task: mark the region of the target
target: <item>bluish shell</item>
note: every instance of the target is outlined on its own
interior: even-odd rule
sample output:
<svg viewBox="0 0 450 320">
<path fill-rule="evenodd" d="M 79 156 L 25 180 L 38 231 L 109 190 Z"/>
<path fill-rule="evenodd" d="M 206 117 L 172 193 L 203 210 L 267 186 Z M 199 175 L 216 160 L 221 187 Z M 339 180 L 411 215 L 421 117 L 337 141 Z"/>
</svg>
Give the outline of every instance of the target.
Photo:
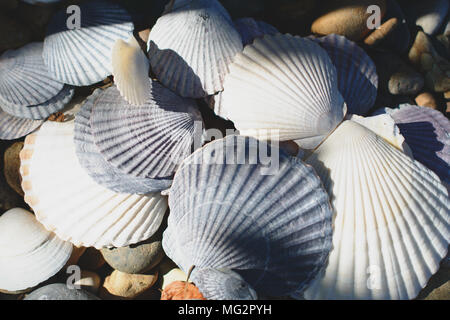
<svg viewBox="0 0 450 320">
<path fill-rule="evenodd" d="M 29 106 L 26 106 L 18 104 L 9 103 L 5 101 L 0 97 L 0 108 L 4 111 L 10 114 L 20 118 L 32 119 L 37 120 L 41 120 L 46 118 L 52 114 L 63 109 L 71 100 L 74 94 L 75 90 L 71 87 L 66 85 L 56 96 L 49 100 L 41 104 Z"/>
<path fill-rule="evenodd" d="M 30 43 L 19 49 L 6 51 L 0 58 L 0 98 L 8 103 L 17 105 L 26 106 L 41 104 L 55 97 L 63 88 L 64 84 L 53 79 L 50 75 L 42 57 L 43 47 L 43 43 Z"/>
<path fill-rule="evenodd" d="M 112 73 L 112 67 L 111 62 L 113 45 L 117 39 L 127 40 L 132 35 L 133 27 L 130 16 L 125 9 L 114 3 L 103 1 L 91 1 L 79 5 L 81 17 L 81 26 L 78 30 L 71 25 L 77 13 L 67 14 L 66 8 L 56 13 L 49 24 L 45 40 L 43 53 L 44 61 L 52 75 L 59 81 L 76 86 L 85 86 L 93 84 L 102 80 Z"/>
<path fill-rule="evenodd" d="M 234 25 L 237 30 L 241 36 L 242 40 L 244 46 L 253 42 L 257 38 L 262 38 L 265 34 L 274 35 L 280 32 L 277 29 L 271 25 L 262 21 L 257 21 L 252 18 L 242 18 L 234 21 Z"/>
<path fill-rule="evenodd" d="M 163 248 L 167 255 L 186 273 L 193 264 L 192 280 L 200 277 L 201 270 L 208 269 L 237 271 L 254 290 L 273 296 L 280 296 L 303 290 L 323 267 L 331 249 L 332 211 L 327 194 L 314 170 L 300 160 L 289 156 L 275 147 L 271 149 L 264 143 L 258 144 L 256 139 L 239 136 L 229 136 L 224 139 L 213 141 L 186 159 L 177 171 L 169 195 L 170 214 L 168 220 L 168 226 L 163 236 Z M 270 155 L 272 167 L 265 165 L 264 153 Z M 199 283 L 200 292 L 207 290 L 203 287 L 212 283 Z"/>
<path fill-rule="evenodd" d="M 327 52 L 336 68 L 338 77 L 338 86 L 340 91 L 343 96 L 348 108 L 348 113 L 352 114 L 365 115 L 373 106 L 377 97 L 378 77 L 375 64 L 365 52 L 364 50 L 355 43 L 340 35 L 333 34 L 319 38 L 309 37 L 322 46 Z"/>
<path fill-rule="evenodd" d="M 0 110 L 0 139 L 5 140 L 14 140 L 25 136 L 37 129 L 41 125 L 43 121 L 37 120 L 33 120 L 20 118 L 10 115 L 7 113 Z"/>
<path fill-rule="evenodd" d="M 95 181 L 101 185 L 109 189 L 119 193 L 138 194 L 144 194 L 167 189 L 173 180 L 167 179 L 158 180 L 154 179 L 138 178 L 124 173 L 107 162 L 100 153 L 94 141 L 90 124 L 90 119 L 93 106 L 96 99 L 101 93 L 103 89 L 97 89 L 87 100 L 75 117 L 75 125 L 74 140 L 77 154 L 80 164 Z"/>
<path fill-rule="evenodd" d="M 401 133 L 405 139 L 405 141 L 412 151 L 414 159 L 420 162 L 428 168 L 436 173 L 443 182 L 450 184 L 450 121 L 440 112 L 429 108 L 410 105 L 406 104 L 394 109 L 386 108 L 382 111 L 390 114 L 399 128 Z"/>
<path fill-rule="evenodd" d="M 181 98 L 158 83 L 149 80 L 148 89 L 150 93 L 148 101 L 143 105 L 131 105 L 124 100 L 115 86 L 104 90 L 99 96 L 95 102 L 90 120 L 94 141 L 100 152 L 108 162 L 126 174 L 141 178 L 159 179 L 164 181 L 172 180 L 175 171 L 181 161 L 191 154 L 194 141 L 196 121 L 200 129 L 202 125 L 202 119 L 194 100 Z"/>
</svg>

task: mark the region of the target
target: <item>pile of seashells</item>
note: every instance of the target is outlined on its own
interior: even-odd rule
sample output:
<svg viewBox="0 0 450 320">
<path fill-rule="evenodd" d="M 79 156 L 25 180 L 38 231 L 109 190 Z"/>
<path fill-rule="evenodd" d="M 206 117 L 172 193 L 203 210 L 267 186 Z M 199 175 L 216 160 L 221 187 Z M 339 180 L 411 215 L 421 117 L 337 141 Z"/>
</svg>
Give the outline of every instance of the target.
<svg viewBox="0 0 450 320">
<path fill-rule="evenodd" d="M 168 219 L 162 238 L 164 253 L 188 276 L 198 294 L 184 298 L 227 299 L 252 299 L 272 297 L 303 299 L 415 299 L 447 255 L 450 238 L 450 158 L 450 122 L 440 111 L 409 105 L 372 111 L 377 96 L 378 78 L 374 62 L 359 45 L 338 34 L 302 37 L 279 33 L 275 27 L 248 17 L 234 21 L 218 0 L 171 0 L 143 42 L 136 32 L 130 14 L 118 4 L 101 0 L 80 3 L 81 25 L 70 29 L 66 10 L 59 11 L 50 19 L 45 40 L 4 52 L 0 59 L 0 140 L 26 139 L 20 155 L 21 185 L 29 211 L 17 207 L 0 215 L 0 291 L 5 292 L 26 292 L 51 278 L 66 266 L 76 247 L 119 248 L 141 243 L 156 234 Z M 94 85 L 112 75 L 113 83 L 97 88 L 84 99 L 73 99 L 77 88 Z M 96 299 L 93 295 L 78 291 L 79 299 Z M 210 133 L 217 121 L 224 126 Z M 64 292 L 64 286 L 52 290 Z"/>
</svg>

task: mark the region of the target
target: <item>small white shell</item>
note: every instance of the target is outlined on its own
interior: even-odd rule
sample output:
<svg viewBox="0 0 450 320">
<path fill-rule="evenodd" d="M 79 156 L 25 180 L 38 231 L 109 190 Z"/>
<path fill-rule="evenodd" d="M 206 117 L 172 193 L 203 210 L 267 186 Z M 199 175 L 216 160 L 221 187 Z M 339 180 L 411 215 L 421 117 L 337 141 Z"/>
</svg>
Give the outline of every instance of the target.
<svg viewBox="0 0 450 320">
<path fill-rule="evenodd" d="M 8 211 L 0 216 L 0 289 L 10 291 L 19 291 L 31 288 L 46 280 L 56 274 L 67 263 L 72 251 L 72 244 L 61 240 L 42 226 L 30 212 L 20 208 L 16 208 Z"/>
<path fill-rule="evenodd" d="M 136 105 L 143 104 L 150 98 L 150 92 L 147 85 L 149 76 L 150 63 L 134 37 L 131 37 L 128 43 L 121 39 L 117 40 L 113 48 L 112 61 L 112 66 L 114 81 L 122 96 L 128 103 Z"/>
<path fill-rule="evenodd" d="M 44 121 L 25 119 L 16 117 L 4 112 L 0 109 L 0 139 L 5 140 L 12 140 L 20 138 L 25 136 L 33 131 L 39 127 Z"/>
<path fill-rule="evenodd" d="M 329 193 L 335 212 L 333 238 L 333 247 L 325 271 L 305 292 L 306 299 L 413 299 L 426 284 L 431 276 L 438 270 L 440 261 L 446 256 L 450 240 L 450 202 L 447 191 L 435 174 L 388 143 L 372 131 L 353 121 L 344 121 L 307 160 L 317 171 Z"/>
<path fill-rule="evenodd" d="M 100 248 L 110 246 L 120 247 L 140 242 L 149 238 L 158 230 L 167 208 L 167 199 L 159 194 L 135 195 L 115 193 L 97 184 L 81 167 L 76 156 L 74 141 L 74 120 L 61 123 L 46 121 L 37 132 L 26 137 L 24 147 L 20 154 L 21 162 L 22 187 L 25 193 L 25 200 L 35 212 L 37 218 L 47 229 L 55 232 L 61 239 L 69 241 L 78 246 L 93 247 Z"/>
<path fill-rule="evenodd" d="M 321 142 L 344 118 L 346 111 L 346 106 L 338 89 L 336 71 L 325 50 L 311 40 L 281 34 L 273 36 L 266 35 L 263 39 L 256 39 L 252 45 L 247 45 L 242 53 L 237 54 L 226 78 L 222 98 L 222 111 L 219 115 L 231 119 L 241 134 L 255 137 L 262 140 L 270 139 L 269 133 L 278 130 L 280 141 L 293 140 L 299 140 L 301 147 L 311 149 Z"/>
<path fill-rule="evenodd" d="M 43 43 L 31 43 L 19 49 L 6 51 L 0 58 L 0 96 L 2 100 L 14 105 L 28 106 L 41 104 L 55 97 L 63 88 L 64 84 L 53 79 L 50 75 L 42 57 Z"/>
<path fill-rule="evenodd" d="M 102 80 L 112 73 L 112 49 L 117 39 L 129 40 L 133 30 L 133 24 L 129 15 L 123 8 L 116 4 L 104 1 L 90 1 L 79 5 L 81 16 L 81 28 L 68 28 L 68 16 L 65 8 L 57 12 L 50 22 L 44 42 L 43 58 L 52 76 L 64 83 L 76 86 L 87 86 Z"/>
<path fill-rule="evenodd" d="M 159 18 L 150 33 L 148 43 L 150 64 L 155 75 L 166 87 L 184 97 L 199 98 L 214 94 L 223 90 L 223 80 L 229 69 L 229 65 L 236 53 L 240 52 L 243 48 L 240 35 L 235 29 L 227 12 L 217 0 L 193 0 L 183 6 L 179 7 Z"/>
</svg>

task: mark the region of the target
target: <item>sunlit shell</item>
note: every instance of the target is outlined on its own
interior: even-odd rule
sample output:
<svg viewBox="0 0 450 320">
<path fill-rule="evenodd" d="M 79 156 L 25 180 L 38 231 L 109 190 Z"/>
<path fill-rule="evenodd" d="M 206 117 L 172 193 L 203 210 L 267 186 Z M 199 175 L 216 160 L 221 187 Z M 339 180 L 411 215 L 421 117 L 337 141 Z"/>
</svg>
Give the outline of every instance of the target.
<svg viewBox="0 0 450 320">
<path fill-rule="evenodd" d="M 446 188 L 441 183 L 436 175 L 419 163 L 395 148 L 370 130 L 353 121 L 345 121 L 336 130 L 307 160 L 316 170 L 328 191 L 335 211 L 333 237 L 333 246 L 326 269 L 305 292 L 306 299 L 413 299 L 426 284 L 431 276 L 438 270 L 440 261 L 446 256 L 450 240 L 450 202 Z"/>
<path fill-rule="evenodd" d="M 26 137 L 24 149 L 20 152 L 21 162 L 22 187 L 25 193 L 25 200 L 34 211 L 38 220 L 49 230 L 53 231 L 62 239 L 71 242 L 77 246 L 94 247 L 99 248 L 111 246 L 118 247 L 130 245 L 148 239 L 158 230 L 167 208 L 167 202 L 166 198 L 157 193 L 142 195 L 119 194 L 96 184 L 80 165 L 76 153 L 74 142 L 74 120 L 61 123 L 46 121 L 37 132 Z"/>
<path fill-rule="evenodd" d="M 75 92 L 73 88 L 69 86 L 64 86 L 62 90 L 53 98 L 41 104 L 31 106 L 27 106 L 23 105 L 10 103 L 3 100 L 0 96 L 0 109 L 10 114 L 20 118 L 39 120 L 45 119 L 52 114 L 63 109 L 71 100 Z"/>
<path fill-rule="evenodd" d="M 25 119 L 16 117 L 4 112 L 0 110 L 0 140 L 14 140 L 25 136 L 31 132 L 37 129 L 42 123 L 42 121 L 36 120 Z"/>
<path fill-rule="evenodd" d="M 327 194 L 323 189 L 320 180 L 311 168 L 298 159 L 290 157 L 274 146 L 269 147 L 264 143 L 251 138 L 239 136 L 229 136 L 224 139 L 213 141 L 186 159 L 177 171 L 169 195 L 170 214 L 168 220 L 168 226 L 163 236 L 163 247 L 166 254 L 186 273 L 194 265 L 191 277 L 202 293 L 209 300 L 207 285 L 215 285 L 208 281 L 200 281 L 206 268 L 220 271 L 231 270 L 238 272 L 248 284 L 256 290 L 274 296 L 280 296 L 302 290 L 317 274 L 324 264 L 331 248 L 331 220 L 332 212 Z"/>
<path fill-rule="evenodd" d="M 398 108 L 386 108 L 379 112 L 385 112 L 392 116 L 409 146 L 410 146 L 414 158 L 433 171 L 438 175 L 443 182 L 450 184 L 450 121 L 440 112 L 429 108 L 410 105 L 402 105 Z"/>
<path fill-rule="evenodd" d="M 242 53 L 237 54 L 226 78 L 222 98 L 222 113 L 218 115 L 231 119 L 241 134 L 255 137 L 261 139 L 271 139 L 272 132 L 278 132 L 280 141 L 299 140 L 300 145 L 305 148 L 312 149 L 324 139 L 344 118 L 346 111 L 346 106 L 337 86 L 336 70 L 325 50 L 311 40 L 281 34 L 274 36 L 266 36 L 262 39 L 256 39 L 252 45 L 247 45 Z"/>
<path fill-rule="evenodd" d="M 137 177 L 154 179 L 171 180 L 176 168 L 182 160 L 191 154 L 194 143 L 196 121 L 199 128 L 202 128 L 202 119 L 194 100 L 182 98 L 157 83 L 149 79 L 147 83 L 147 89 L 150 93 L 150 97 L 144 105 L 130 105 L 122 98 L 116 87 L 111 87 L 102 92 L 96 100 L 92 112 L 90 121 L 94 142 L 105 159 L 124 173 Z M 197 138 L 201 138 L 202 131 L 198 131 Z"/>
<path fill-rule="evenodd" d="M 64 84 L 53 79 L 50 75 L 42 57 L 43 43 L 38 42 L 36 43 L 31 43 L 19 49 L 6 51 L 0 58 L 0 94 L 1 100 L 14 105 L 28 106 L 41 104 L 55 97 L 63 88 Z"/>
<path fill-rule="evenodd" d="M 333 34 L 319 38 L 309 37 L 313 40 L 320 44 L 327 52 L 336 68 L 338 79 L 338 87 L 348 107 L 348 113 L 361 115 L 365 115 L 373 106 L 377 97 L 378 77 L 375 64 L 362 48 L 355 43 L 340 35 Z"/>
<path fill-rule="evenodd" d="M 240 35 L 235 29 L 227 12 L 217 0 L 193 0 L 159 18 L 151 30 L 148 43 L 150 64 L 155 75 L 165 86 L 183 97 L 199 98 L 214 94 L 223 90 L 223 80 L 229 69 L 229 65 L 236 53 L 240 52 L 243 48 Z"/>
<path fill-rule="evenodd" d="M 123 8 L 116 4 L 104 1 L 90 1 L 79 5 L 79 11 L 68 15 L 65 8 L 55 14 L 48 25 L 47 33 L 44 43 L 43 58 L 52 76 L 64 83 L 79 86 L 84 86 L 96 83 L 102 80 L 112 73 L 112 49 L 117 39 L 128 40 L 132 34 L 133 26 L 130 15 Z M 76 28 L 77 14 L 80 14 L 80 28 Z"/>
<path fill-rule="evenodd" d="M 10 291 L 17 291 L 31 288 L 48 279 L 57 273 L 67 263 L 72 251 L 72 244 L 61 240 L 52 233 L 46 230 L 36 219 L 32 213 L 20 208 L 16 208 L 8 211 L 0 216 L 0 275 L 0 289 Z"/>
<path fill-rule="evenodd" d="M 241 36 L 244 47 L 245 46 L 252 43 L 256 38 L 262 38 L 265 34 L 274 35 L 280 32 L 277 29 L 271 25 L 262 21 L 257 21 L 252 18 L 242 18 L 234 21 L 234 25 L 237 30 Z"/>
<path fill-rule="evenodd" d="M 140 47 L 139 44 L 133 36 L 127 43 L 121 39 L 117 40 L 113 48 L 112 62 L 112 66 L 114 81 L 122 96 L 127 101 L 131 104 L 144 104 L 148 99 L 150 95 L 147 84 L 149 76 L 149 72 L 150 64 L 148 59 Z"/>
</svg>

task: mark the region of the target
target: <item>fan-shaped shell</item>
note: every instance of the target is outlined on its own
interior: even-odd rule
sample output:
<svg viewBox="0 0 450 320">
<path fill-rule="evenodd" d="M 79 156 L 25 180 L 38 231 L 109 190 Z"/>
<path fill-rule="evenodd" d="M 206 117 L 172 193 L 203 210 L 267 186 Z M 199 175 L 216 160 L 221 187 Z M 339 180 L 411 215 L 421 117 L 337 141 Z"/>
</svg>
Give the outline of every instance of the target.
<svg viewBox="0 0 450 320">
<path fill-rule="evenodd" d="M 222 100 L 223 114 L 218 114 L 233 121 L 240 133 L 262 139 L 270 139 L 269 133 L 275 130 L 279 132 L 280 141 L 293 140 L 298 140 L 303 148 L 313 148 L 325 138 L 342 120 L 346 112 L 346 108 L 342 97 L 337 87 L 337 78 L 335 69 L 325 50 L 311 40 L 280 34 L 273 36 L 266 35 L 263 39 L 256 39 L 252 45 L 247 45 L 242 53 L 237 54 L 226 78 Z"/>
<path fill-rule="evenodd" d="M 121 39 L 117 40 L 113 48 L 112 63 L 114 81 L 122 96 L 127 101 L 131 104 L 144 104 L 149 97 L 150 93 L 147 86 L 149 75 L 150 64 L 148 59 L 142 50 L 139 44 L 133 36 L 127 43 Z"/>
<path fill-rule="evenodd" d="M 72 244 L 61 240 L 42 226 L 30 212 L 20 208 L 16 208 L 8 211 L 0 217 L 0 275 L 0 289 L 10 291 L 17 291 L 31 288 L 46 280 L 56 274 L 67 263 L 72 251 Z"/>
<path fill-rule="evenodd" d="M 102 89 L 97 89 L 84 103 L 82 109 L 76 114 L 75 123 L 75 129 L 74 140 L 77 154 L 80 165 L 84 168 L 94 181 L 107 188 L 118 193 L 141 194 L 168 189 L 172 181 L 171 179 L 165 180 L 159 180 L 144 178 L 139 178 L 125 174 L 121 171 L 113 166 L 103 158 L 94 142 L 90 125 L 90 118 L 93 106 L 95 101 L 102 92 Z"/>
<path fill-rule="evenodd" d="M 305 292 L 306 299 L 414 299 L 438 268 L 440 262 L 447 253 L 450 237 L 450 202 L 446 188 L 441 184 L 437 176 L 418 162 L 413 160 L 368 129 L 353 121 L 344 121 L 307 160 L 316 170 L 328 191 L 335 211 L 333 237 L 333 247 L 325 270 Z"/>
<path fill-rule="evenodd" d="M 245 46 L 252 43 L 256 38 L 260 38 L 267 34 L 272 35 L 279 33 L 279 31 L 273 26 L 269 24 L 262 21 L 257 21 L 252 18 L 242 18 L 234 21 L 234 25 L 236 29 L 239 33 L 242 39 L 243 45 Z"/>
<path fill-rule="evenodd" d="M 165 86 L 183 97 L 199 98 L 214 94 L 223 90 L 223 80 L 229 69 L 229 65 L 236 53 L 240 52 L 243 48 L 240 35 L 235 29 L 228 14 L 217 0 L 193 0 L 188 3 L 160 17 L 150 32 L 148 44 L 150 64 L 155 75 Z"/>
<path fill-rule="evenodd" d="M 383 111 L 391 115 L 395 121 L 411 150 L 414 158 L 436 173 L 444 183 L 450 184 L 450 122 L 441 112 L 428 108 L 410 105 L 402 105 L 396 109 L 386 108 Z"/>
<path fill-rule="evenodd" d="M 149 79 L 147 85 L 150 96 L 145 105 L 130 105 L 122 98 L 116 87 L 111 87 L 102 92 L 96 100 L 91 116 L 91 127 L 95 143 L 101 153 L 108 162 L 125 173 L 136 177 L 156 179 L 171 180 L 176 168 L 182 160 L 191 154 L 195 133 L 202 134 L 195 131 L 196 120 L 200 128 L 202 125 L 202 119 L 194 100 L 181 98 L 158 83 Z"/>
<path fill-rule="evenodd" d="M 64 84 L 53 79 L 50 75 L 42 57 L 43 43 L 30 43 L 19 49 L 6 51 L 0 58 L 0 95 L 3 101 L 12 104 L 26 106 L 41 104 L 56 96 L 63 88 Z"/>
<path fill-rule="evenodd" d="M 248 137 L 229 136 L 224 139 L 213 141 L 186 159 L 177 171 L 169 196 L 170 213 L 167 228 L 163 236 L 163 248 L 167 255 L 185 272 L 195 265 L 191 277 L 202 293 L 210 292 L 211 288 L 206 289 L 206 283 L 199 280 L 203 269 L 230 270 L 237 272 L 256 290 L 276 296 L 301 290 L 315 277 L 326 261 L 331 243 L 331 209 L 327 195 L 314 171 L 298 159 L 290 157 L 275 147 L 270 148 L 264 143 Z M 263 154 L 269 154 L 269 159 L 264 158 Z"/>
<path fill-rule="evenodd" d="M 37 218 L 48 230 L 52 230 L 62 239 L 71 242 L 77 246 L 93 247 L 100 248 L 110 246 L 119 247 L 140 242 L 149 238 L 158 230 L 167 208 L 167 200 L 159 194 L 135 195 L 115 193 L 97 184 L 92 179 L 79 164 L 74 145 L 74 120 L 61 123 L 46 121 L 37 132 L 26 137 L 24 147 L 20 154 L 21 162 L 22 187 L 25 193 L 25 200 L 35 212 Z"/>
<path fill-rule="evenodd" d="M 69 25 L 69 19 L 76 19 L 76 16 L 68 16 L 65 8 L 55 14 L 49 24 L 46 37 L 44 43 L 43 58 L 52 76 L 62 82 L 76 86 L 86 86 L 101 81 L 112 73 L 112 49 L 117 39 L 129 40 L 133 30 L 133 24 L 130 16 L 123 8 L 116 4 L 104 1 L 91 1 L 79 5 L 80 11 L 80 28 L 76 28 Z"/>
<path fill-rule="evenodd" d="M 361 115 L 365 115 L 373 106 L 377 97 L 378 77 L 375 64 L 365 52 L 364 50 L 355 43 L 340 35 L 333 34 L 319 38 L 310 38 L 322 46 L 327 52 L 336 69 L 338 78 L 338 87 L 348 107 L 348 113 Z"/>
<path fill-rule="evenodd" d="M 52 114 L 63 109 L 71 100 L 73 96 L 75 91 L 72 87 L 68 86 L 64 86 L 62 90 L 53 98 L 41 104 L 36 105 L 28 106 L 17 104 L 10 103 L 3 100 L 0 96 L 0 108 L 4 111 L 10 114 L 20 118 L 30 119 L 37 120 L 41 120 L 46 118 Z"/>
<path fill-rule="evenodd" d="M 0 110 L 0 140 L 12 140 L 20 138 L 25 136 L 39 127 L 43 122 L 39 120 L 34 120 L 19 118 L 8 114 Z"/>
</svg>

